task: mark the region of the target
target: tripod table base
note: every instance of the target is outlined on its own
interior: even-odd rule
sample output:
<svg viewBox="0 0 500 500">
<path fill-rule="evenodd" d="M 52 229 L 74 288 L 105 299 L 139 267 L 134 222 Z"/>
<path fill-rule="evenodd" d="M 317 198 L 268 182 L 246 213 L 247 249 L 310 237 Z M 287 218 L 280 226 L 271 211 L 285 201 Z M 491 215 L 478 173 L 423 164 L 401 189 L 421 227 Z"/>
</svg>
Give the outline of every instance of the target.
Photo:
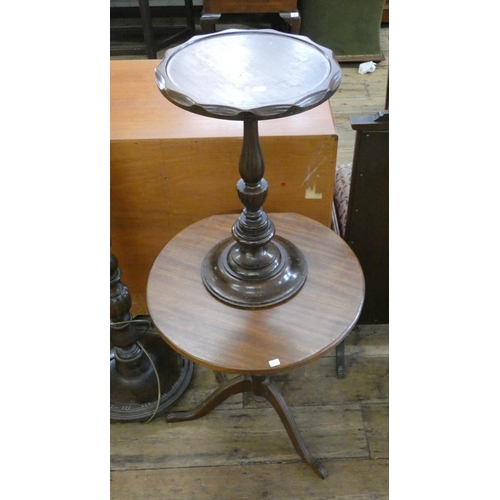
<svg viewBox="0 0 500 500">
<path fill-rule="evenodd" d="M 324 479 L 328 476 L 328 472 L 325 467 L 313 458 L 299 431 L 297 424 L 288 406 L 276 386 L 268 377 L 264 376 L 242 375 L 221 384 L 199 407 L 192 411 L 172 412 L 166 415 L 166 423 L 173 423 L 194 420 L 202 417 L 208 414 L 229 397 L 236 394 L 244 392 L 250 392 L 258 398 L 263 398 L 269 402 L 274 408 L 278 414 L 297 452 L 304 462 L 308 464 L 319 477 Z"/>
</svg>

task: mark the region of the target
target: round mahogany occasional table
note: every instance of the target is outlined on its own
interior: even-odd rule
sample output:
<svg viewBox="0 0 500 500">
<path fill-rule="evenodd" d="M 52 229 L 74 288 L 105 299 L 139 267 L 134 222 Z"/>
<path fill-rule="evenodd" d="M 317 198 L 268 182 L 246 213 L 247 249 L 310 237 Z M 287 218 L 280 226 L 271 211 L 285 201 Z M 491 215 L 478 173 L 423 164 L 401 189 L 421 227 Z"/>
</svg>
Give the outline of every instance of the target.
<svg viewBox="0 0 500 500">
<path fill-rule="evenodd" d="M 279 304 L 263 308 L 250 308 L 229 306 L 209 292 L 201 279 L 200 270 L 207 250 L 226 236 L 235 215 L 216 215 L 198 222 L 183 230 L 164 247 L 153 264 L 147 284 L 147 302 L 150 315 L 159 333 L 172 348 L 194 362 L 214 370 L 240 375 L 222 384 L 193 412 L 173 412 L 167 415 L 167 422 L 176 422 L 196 419 L 207 414 L 231 395 L 242 392 L 252 392 L 257 399 L 264 398 L 275 408 L 298 454 L 323 479 L 328 473 L 325 467 L 313 458 L 302 438 L 292 414 L 282 396 L 270 378 L 273 374 L 302 366 L 318 358 L 344 340 L 356 323 L 363 304 L 365 288 L 363 273 L 358 260 L 348 245 L 330 229 L 315 221 L 301 215 L 274 213 L 273 217 L 278 235 L 291 241 L 302 250 L 308 265 L 308 276 L 299 293 Z"/>
</svg>

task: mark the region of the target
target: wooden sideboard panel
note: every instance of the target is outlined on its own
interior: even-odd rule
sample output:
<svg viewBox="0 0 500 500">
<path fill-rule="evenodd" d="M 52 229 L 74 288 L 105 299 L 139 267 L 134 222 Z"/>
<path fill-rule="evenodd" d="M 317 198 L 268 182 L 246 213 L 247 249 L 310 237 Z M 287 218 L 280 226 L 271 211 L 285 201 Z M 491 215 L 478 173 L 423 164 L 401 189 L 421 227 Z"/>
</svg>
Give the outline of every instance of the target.
<svg viewBox="0 0 500 500">
<path fill-rule="evenodd" d="M 297 0 L 247 0 L 242 2 L 241 0 L 204 0 L 203 7 L 206 12 L 227 13 L 253 13 L 276 12 L 284 11 L 288 12 L 297 10 Z"/>
<path fill-rule="evenodd" d="M 153 69 L 159 61 L 113 61 L 111 74 L 110 221 L 111 250 L 117 257 L 123 274 L 122 281 L 129 287 L 133 303 L 132 314 L 146 314 L 145 292 L 149 271 L 158 253 L 172 237 L 189 225 L 211 215 L 233 213 L 236 219 L 243 207 L 237 196 L 236 184 L 239 179 L 238 165 L 242 142 L 242 123 L 206 118 L 181 110 L 167 101 L 156 88 Z M 264 178 L 269 182 L 268 197 L 263 207 L 266 212 L 296 212 L 310 217 L 330 228 L 337 149 L 337 136 L 329 104 L 329 102 L 298 116 L 259 123 L 261 147 L 266 167 Z"/>
</svg>

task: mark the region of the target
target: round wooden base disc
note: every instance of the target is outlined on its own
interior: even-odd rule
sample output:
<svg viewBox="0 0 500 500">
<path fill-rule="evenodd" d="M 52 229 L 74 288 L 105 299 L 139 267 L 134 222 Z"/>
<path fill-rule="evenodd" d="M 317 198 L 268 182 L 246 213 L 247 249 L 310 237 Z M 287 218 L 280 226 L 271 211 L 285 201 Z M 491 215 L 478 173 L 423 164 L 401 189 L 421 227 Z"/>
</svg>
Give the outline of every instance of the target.
<svg viewBox="0 0 500 500">
<path fill-rule="evenodd" d="M 158 397 L 158 380 L 151 364 L 148 359 L 147 370 L 139 376 L 128 378 L 121 375 L 116 369 L 115 348 L 111 348 L 110 375 L 110 422 L 132 422 L 149 420 L 152 416 L 161 414 L 178 400 L 186 390 L 192 378 L 194 365 L 192 361 L 186 359 L 176 352 L 157 334 L 150 330 L 141 340 L 142 345 L 153 361 L 160 381 L 160 397 Z"/>
<path fill-rule="evenodd" d="M 292 243 L 288 240 L 279 236 L 274 236 L 273 241 L 278 250 L 278 264 L 267 276 L 265 268 L 261 275 L 251 278 L 235 273 L 227 263 L 228 255 L 232 247 L 237 244 L 233 238 L 227 238 L 212 248 L 207 254 L 202 264 L 201 274 L 203 282 L 209 292 L 222 301 L 231 305 L 246 308 L 259 308 L 278 304 L 292 297 L 301 289 L 307 278 L 307 262 L 302 252 Z"/>
</svg>

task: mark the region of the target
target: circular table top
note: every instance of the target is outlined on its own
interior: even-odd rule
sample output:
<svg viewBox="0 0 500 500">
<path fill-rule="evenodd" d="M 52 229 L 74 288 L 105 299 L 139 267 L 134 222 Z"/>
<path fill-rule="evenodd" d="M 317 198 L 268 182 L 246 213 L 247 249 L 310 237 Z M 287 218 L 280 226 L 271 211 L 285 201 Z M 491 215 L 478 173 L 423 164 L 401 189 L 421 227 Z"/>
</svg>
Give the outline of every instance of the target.
<svg viewBox="0 0 500 500">
<path fill-rule="evenodd" d="M 173 103 L 190 111 L 212 117 L 228 119 L 243 119 L 250 116 L 265 119 L 287 116 L 301 112 L 320 104 L 333 95 L 340 85 L 341 69 L 333 57 L 332 51 L 313 42 L 307 37 L 287 34 L 272 30 L 225 30 L 214 34 L 195 36 L 182 45 L 168 50 L 155 72 L 159 90 Z"/>
<path fill-rule="evenodd" d="M 188 227 L 172 239 L 162 250 L 152 266 L 147 285 L 147 302 L 150 315 L 158 331 L 173 348 L 192 361 L 212 369 L 231 373 L 259 375 L 283 371 L 301 366 L 319 357 L 340 343 L 353 328 L 360 314 L 364 297 L 364 277 L 358 260 L 348 245 L 330 229 L 311 219 L 298 214 L 271 214 L 277 234 L 288 239 L 302 249 L 308 264 L 308 276 L 302 289 L 291 299 L 278 305 L 261 309 L 242 309 L 222 303 L 206 290 L 201 280 L 201 262 L 210 248 L 229 235 L 235 219 L 234 215 L 212 216 Z"/>
</svg>

